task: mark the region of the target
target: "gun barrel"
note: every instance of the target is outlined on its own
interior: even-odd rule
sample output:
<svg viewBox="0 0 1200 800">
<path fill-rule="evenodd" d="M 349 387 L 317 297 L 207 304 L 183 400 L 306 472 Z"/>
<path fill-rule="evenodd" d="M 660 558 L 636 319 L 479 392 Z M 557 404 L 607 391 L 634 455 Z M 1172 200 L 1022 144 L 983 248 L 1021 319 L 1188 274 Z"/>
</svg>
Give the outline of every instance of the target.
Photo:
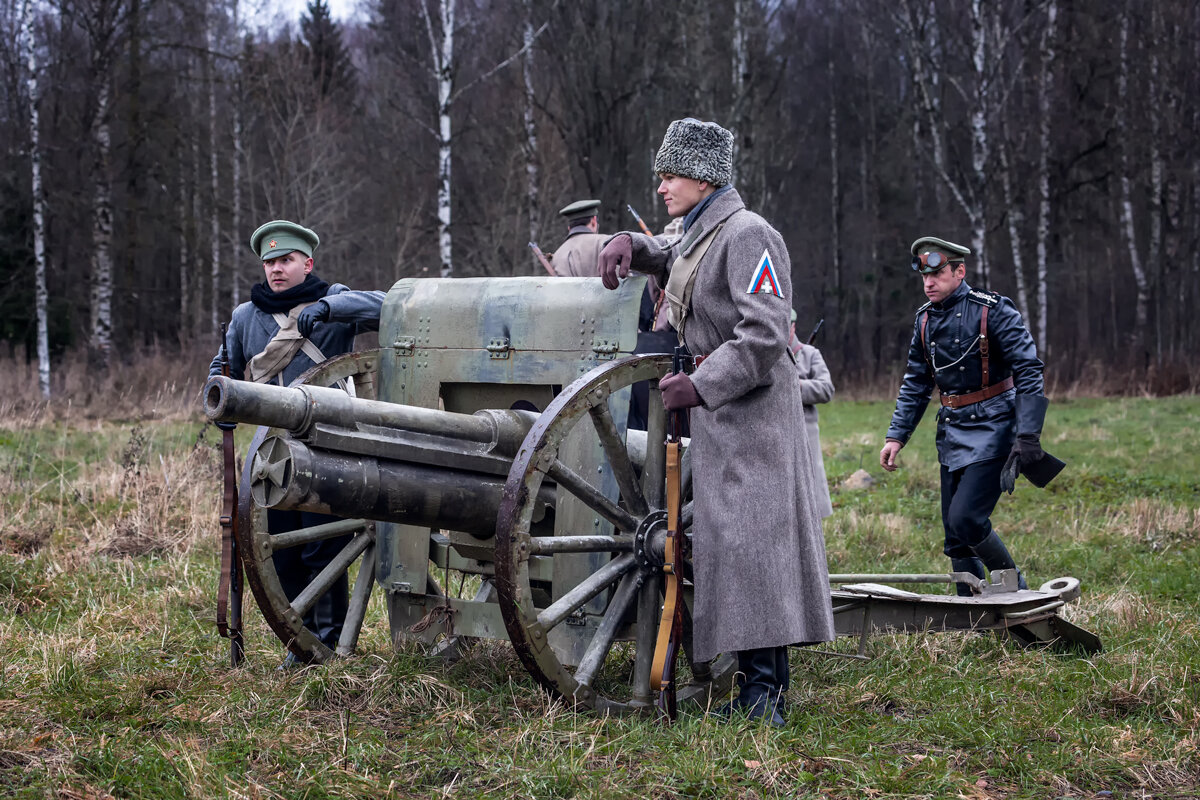
<svg viewBox="0 0 1200 800">
<path fill-rule="evenodd" d="M 359 424 L 409 431 L 479 443 L 493 442 L 497 439 L 496 420 L 485 415 L 464 414 L 351 397 L 340 389 L 312 386 L 284 387 L 240 381 L 220 376 L 209 378 L 204 390 L 205 413 L 211 420 L 245 423 L 283 428 L 303 437 L 316 423 L 350 427 Z"/>
</svg>

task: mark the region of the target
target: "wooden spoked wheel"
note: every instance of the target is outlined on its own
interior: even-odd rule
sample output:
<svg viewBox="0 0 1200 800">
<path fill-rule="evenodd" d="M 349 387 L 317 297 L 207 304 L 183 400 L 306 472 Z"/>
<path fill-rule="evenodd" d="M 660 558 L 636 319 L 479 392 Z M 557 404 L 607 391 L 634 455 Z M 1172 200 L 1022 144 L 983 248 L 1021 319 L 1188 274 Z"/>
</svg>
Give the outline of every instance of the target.
<svg viewBox="0 0 1200 800">
<path fill-rule="evenodd" d="M 286 434 L 279 428 L 259 427 L 253 439 L 243 468 L 239 491 L 238 545 L 246 575 L 246 582 L 272 631 L 298 659 L 306 663 L 323 663 L 336 655 L 348 655 L 355 650 L 375 581 L 375 527 L 372 521 L 360 519 L 345 520 L 274 534 L 268 531 L 267 510 L 254 501 L 255 483 L 259 491 L 272 482 L 254 458 L 267 436 Z M 324 569 L 290 602 L 277 574 L 273 557 L 276 552 L 346 535 L 354 535 Z M 356 397 L 374 400 L 380 351 L 373 350 L 348 354 L 328 360 L 309 369 L 293 383 L 323 386 L 352 385 Z M 339 641 L 333 650 L 322 642 L 314 632 L 304 626 L 303 617 L 324 592 L 357 562 L 360 566 L 351 591 L 348 611 Z"/>
<path fill-rule="evenodd" d="M 566 388 L 543 412 L 518 451 L 504 489 L 495 538 L 496 591 L 509 638 L 527 670 L 544 686 L 568 700 L 611 714 L 650 712 L 654 706 L 650 672 L 662 605 L 662 544 L 665 532 L 665 447 L 666 417 L 657 381 L 670 369 L 670 356 L 635 356 L 593 369 Z M 685 610 L 683 657 L 677 677 L 679 703 L 705 704 L 730 692 L 736 660 L 726 653 L 711 662 L 695 663 L 691 657 L 691 617 Z M 612 396 L 639 381 L 650 381 L 646 451 L 642 469 L 633 462 L 614 420 Z M 562 513 L 566 502 L 580 502 L 595 515 L 595 530 L 557 532 L 551 536 L 531 535 L 531 522 L 542 483 L 549 481 L 557 485 L 556 513 Z M 590 553 L 598 568 L 571 587 L 550 594 L 529 577 L 546 571 L 531 568 L 532 560 Z M 606 464 L 584 476 L 568 467 L 558 456 L 570 437 L 576 444 L 582 436 L 597 439 Z M 609 473 L 616 481 L 618 499 L 612 499 L 600 485 Z M 558 654 L 568 649 L 574 654 L 567 660 Z M 691 521 L 685 504 L 684 527 Z M 691 494 L 684 485 L 684 502 Z"/>
</svg>

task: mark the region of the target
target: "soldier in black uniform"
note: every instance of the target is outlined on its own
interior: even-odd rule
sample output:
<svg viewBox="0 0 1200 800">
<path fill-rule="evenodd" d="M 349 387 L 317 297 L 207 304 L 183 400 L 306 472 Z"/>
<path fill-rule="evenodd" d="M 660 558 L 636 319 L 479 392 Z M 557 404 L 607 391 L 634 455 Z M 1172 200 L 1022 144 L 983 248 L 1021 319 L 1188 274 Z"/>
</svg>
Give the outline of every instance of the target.
<svg viewBox="0 0 1200 800">
<path fill-rule="evenodd" d="M 935 237 L 921 237 L 912 244 L 912 268 L 921 274 L 928 302 L 917 311 L 905 374 L 879 462 L 886 471 L 896 470 L 896 457 L 918 424 L 936 386 L 941 394 L 936 441 L 940 463 L 944 553 L 951 559 L 952 570 L 985 578 L 984 570 L 1017 569 L 1013 559 L 989 519 L 1003 489 L 1011 492 L 1017 471 L 1035 470 L 1045 456 L 1039 442 L 1048 402 L 1043 393 L 1043 368 L 1032 338 L 1014 304 L 1004 296 L 971 288 L 965 281 L 967 248 Z M 958 583 L 958 594 L 971 595 L 968 585 Z M 1019 588 L 1026 588 L 1025 578 L 1018 570 Z"/>
</svg>

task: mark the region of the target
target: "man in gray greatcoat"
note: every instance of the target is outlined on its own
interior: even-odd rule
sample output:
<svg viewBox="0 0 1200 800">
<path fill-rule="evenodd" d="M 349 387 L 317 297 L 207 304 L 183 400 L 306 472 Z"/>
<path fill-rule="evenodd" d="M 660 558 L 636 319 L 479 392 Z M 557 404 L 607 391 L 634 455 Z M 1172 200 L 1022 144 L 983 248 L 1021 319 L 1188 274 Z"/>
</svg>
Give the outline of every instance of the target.
<svg viewBox="0 0 1200 800">
<path fill-rule="evenodd" d="M 557 275 L 561 277 L 593 277 L 597 275 L 598 256 L 608 236 L 598 233 L 598 209 L 601 201 L 592 199 L 574 202 L 560 210 L 559 214 L 567 220 L 567 238 L 553 254 L 550 259 Z"/>
<path fill-rule="evenodd" d="M 1062 464 L 1042 451 L 1040 437 L 1048 404 L 1043 389 L 1043 363 L 1037 356 L 1035 344 L 1015 305 L 1005 296 L 972 288 L 965 282 L 967 247 L 927 235 L 911 245 L 912 269 L 920 274 L 927 302 L 916 311 L 906 370 L 880 456 L 880 464 L 887 472 L 897 469 L 896 457 L 922 418 L 936 385 L 940 395 L 936 441 L 940 465 L 944 553 L 950 558 L 953 571 L 985 578 L 985 570 L 1017 570 L 1012 556 L 989 520 L 1002 490 L 1012 491 L 1018 470 L 1043 487 Z M 957 584 L 958 595 L 973 594 L 966 583 Z M 1017 571 L 1018 588 L 1026 588 L 1024 576 Z"/>
<path fill-rule="evenodd" d="M 731 184 L 733 134 L 714 123 L 683 118 L 670 124 L 653 165 L 669 215 L 685 216 L 683 238 L 671 246 L 636 232 L 614 235 L 600 256 L 603 284 L 613 290 L 631 269 L 654 276 L 669 296 L 671 321 L 696 361 L 694 372 L 664 377 L 659 383 L 667 409 L 690 409 L 694 507 L 692 534 L 694 582 L 694 657 L 704 662 L 725 651 L 738 654 L 740 695 L 723 711 L 741 711 L 774 725 L 784 725 L 783 696 L 789 684 L 787 645 L 832 640 L 834 633 L 824 542 L 815 500 L 813 471 L 804 427 L 793 424 L 804 414 L 800 386 L 787 347 L 791 289 L 790 262 L 781 235 L 760 216 L 748 210 Z"/>
<path fill-rule="evenodd" d="M 818 510 L 822 520 L 833 513 L 819 437 L 819 413 L 816 405 L 831 402 L 835 391 L 830 372 L 819 350 L 811 344 L 799 341 L 795 334 L 796 313 L 794 308 L 791 312 L 791 323 L 789 329 L 789 349 L 794 357 L 801 388 L 804 416 L 812 462 L 816 473 L 815 485 Z"/>
<path fill-rule="evenodd" d="M 251 300 L 238 306 L 233 312 L 225 340 L 231 378 L 286 385 L 319 362 L 352 351 L 355 334 L 378 329 L 384 291 L 353 291 L 343 284 L 330 285 L 313 274 L 313 254 L 320 238 L 310 229 L 288 221 L 278 220 L 261 225 L 251 236 L 250 247 L 263 266 L 265 281 L 252 287 Z M 294 599 L 350 540 L 348 535 L 275 552 L 273 558 L 280 581 L 289 599 Z M 348 604 L 348 580 L 344 574 L 304 617 L 305 624 L 327 647 L 337 647 Z M 316 513 L 268 510 L 268 528 L 271 533 L 280 533 L 331 521 L 335 518 Z M 210 376 L 222 374 L 220 352 L 210 365 Z M 286 664 L 296 663 L 290 652 Z M 217 423 L 221 428 L 234 423 Z"/>
</svg>

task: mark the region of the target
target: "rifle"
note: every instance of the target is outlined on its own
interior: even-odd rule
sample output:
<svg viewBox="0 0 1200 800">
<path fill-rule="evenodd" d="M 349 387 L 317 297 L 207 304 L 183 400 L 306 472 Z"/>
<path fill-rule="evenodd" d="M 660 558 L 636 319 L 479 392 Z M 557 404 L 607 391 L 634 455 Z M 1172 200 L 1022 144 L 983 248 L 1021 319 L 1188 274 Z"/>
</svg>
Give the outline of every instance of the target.
<svg viewBox="0 0 1200 800">
<path fill-rule="evenodd" d="M 812 345 L 817 335 L 823 324 L 824 321 L 822 317 L 818 322 L 810 334 L 806 342 L 807 345 Z"/>
<path fill-rule="evenodd" d="M 539 247 L 536 242 L 530 241 L 528 244 L 541 264 L 550 276 L 557 277 L 557 274 L 547 258 Z"/>
<path fill-rule="evenodd" d="M 238 667 L 244 658 L 244 647 L 242 625 L 243 576 L 237 543 L 237 514 L 238 498 L 237 473 L 234 446 L 234 430 L 222 430 L 223 472 L 224 493 L 220 518 L 221 536 L 221 560 L 217 601 L 216 624 L 220 635 L 230 640 L 230 662 L 232 667 Z M 222 322 L 220 356 L 222 376 L 229 377 L 230 371 L 226 341 L 226 324 Z"/>
<path fill-rule="evenodd" d="M 627 204 L 627 208 L 633 216 L 644 234 L 648 236 L 653 236 L 650 230 L 638 213 L 632 206 L 631 204 Z"/>
<path fill-rule="evenodd" d="M 684 410 L 668 411 L 665 466 L 667 511 L 668 515 L 663 568 L 665 580 L 663 609 L 651 668 L 651 687 L 659 692 L 658 706 L 673 723 L 677 719 L 676 668 L 677 653 L 683 632 L 683 593 L 681 576 L 688 543 L 680 525 L 681 489 L 681 442 Z M 681 372 L 686 349 L 682 345 L 675 348 L 672 361 L 672 375 Z"/>
</svg>

